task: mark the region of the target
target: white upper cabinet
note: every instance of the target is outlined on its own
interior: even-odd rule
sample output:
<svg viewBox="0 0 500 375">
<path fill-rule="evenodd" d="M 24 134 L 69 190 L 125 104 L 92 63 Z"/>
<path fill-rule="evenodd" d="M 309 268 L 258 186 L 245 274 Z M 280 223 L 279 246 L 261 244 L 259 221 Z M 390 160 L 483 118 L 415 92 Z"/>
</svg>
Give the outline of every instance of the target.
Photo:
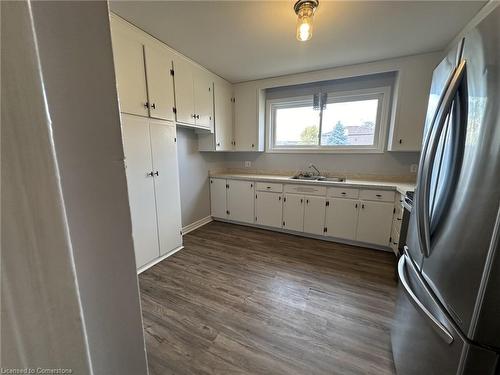
<svg viewBox="0 0 500 375">
<path fill-rule="evenodd" d="M 328 207 L 326 209 L 326 217 L 325 224 L 326 230 L 325 234 L 332 237 L 349 240 L 356 240 L 356 233 L 358 218 L 358 214 L 360 203 L 358 200 L 338 198 L 330 198 Z M 377 227 L 372 222 L 371 227 Z"/>
<path fill-rule="evenodd" d="M 264 121 L 262 117 L 265 105 L 263 104 L 264 98 L 256 87 L 250 84 L 240 84 L 234 86 L 234 151 L 264 151 Z"/>
<path fill-rule="evenodd" d="M 305 196 L 304 223 L 304 232 L 311 234 L 320 235 L 324 234 L 325 221 L 325 217 L 326 201 L 325 197 L 309 196 Z"/>
<path fill-rule="evenodd" d="M 212 118 L 213 120 L 213 80 L 209 73 L 200 69 L 196 69 L 193 76 L 194 80 L 194 106 L 196 117 L 196 126 L 211 129 L 213 123 Z"/>
<path fill-rule="evenodd" d="M 254 182 L 235 180 L 227 180 L 227 214 L 228 219 L 240 222 L 250 223 L 254 222 Z"/>
<path fill-rule="evenodd" d="M 172 65 L 173 53 L 159 42 L 146 34 L 141 32 L 117 17 L 112 15 L 111 21 L 113 49 L 118 92 L 121 112 L 136 115 L 166 120 L 174 120 L 174 97 L 173 82 L 170 72 Z"/>
<path fill-rule="evenodd" d="M 283 228 L 290 230 L 297 231 L 301 232 L 304 231 L 304 197 L 302 196 L 290 194 L 286 194 L 284 198 L 283 207 Z"/>
<path fill-rule="evenodd" d="M 215 150 L 220 151 L 229 151 L 233 149 L 233 92 L 232 85 L 224 82 L 214 82 L 214 108 L 215 106 L 214 120 Z"/>
<path fill-rule="evenodd" d="M 359 211 L 356 240 L 362 242 L 374 244 L 388 247 L 392 224 L 392 218 L 394 207 L 394 203 L 383 202 L 361 201 L 360 203 L 361 207 Z"/>
<path fill-rule="evenodd" d="M 213 122 L 213 81 L 210 74 L 181 57 L 176 57 L 174 61 L 175 102 L 176 112 L 176 119 L 180 124 L 211 130 Z"/>
<path fill-rule="evenodd" d="M 119 95 L 120 111 L 126 113 L 142 116 L 148 116 L 148 102 L 146 82 L 144 60 L 143 44 L 135 34 L 112 18 L 112 39 L 117 87 Z"/>
<path fill-rule="evenodd" d="M 416 152 L 421 150 L 422 138 L 432 78 L 432 73 L 439 60 L 439 55 L 433 54 L 429 54 L 411 60 L 404 65 L 398 72 L 396 83 L 396 90 L 394 94 L 393 109 L 393 119 L 389 133 L 388 151 L 403 151 Z"/>
<path fill-rule="evenodd" d="M 156 43 L 150 42 L 145 44 L 144 49 L 149 105 L 151 117 L 160 119 L 173 121 L 175 120 L 174 111 L 174 102 L 173 79 L 171 74 L 173 55 L 170 51 Z"/>
<path fill-rule="evenodd" d="M 176 117 L 177 122 L 194 125 L 196 122 L 196 118 L 194 106 L 194 91 L 193 70 L 193 66 L 186 60 L 182 58 L 176 58 L 174 61 L 174 71 L 175 93 Z"/>
</svg>

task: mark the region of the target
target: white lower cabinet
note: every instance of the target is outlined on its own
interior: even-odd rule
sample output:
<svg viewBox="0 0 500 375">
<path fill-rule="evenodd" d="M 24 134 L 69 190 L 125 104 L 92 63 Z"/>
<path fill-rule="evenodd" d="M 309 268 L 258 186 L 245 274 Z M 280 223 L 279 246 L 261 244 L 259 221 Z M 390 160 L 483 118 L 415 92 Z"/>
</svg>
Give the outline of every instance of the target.
<svg viewBox="0 0 500 375">
<path fill-rule="evenodd" d="M 135 116 L 122 114 L 122 128 L 126 171 L 132 226 L 132 230 L 137 268 L 144 266 L 163 255 L 177 248 L 182 245 L 179 183 L 177 165 L 177 154 L 175 134 L 175 125 L 171 122 L 156 120 Z"/>
<path fill-rule="evenodd" d="M 227 193 L 226 197 L 227 213 L 227 219 L 234 220 L 239 222 L 254 223 L 254 183 L 252 182 L 235 180 L 227 180 Z"/>
<path fill-rule="evenodd" d="M 358 220 L 356 240 L 362 242 L 374 244 L 388 247 L 392 224 L 392 218 L 394 207 L 394 203 L 369 201 L 361 201 Z"/>
<path fill-rule="evenodd" d="M 210 179 L 212 217 L 243 223 L 254 224 L 285 230 L 335 239 L 370 244 L 377 248 L 389 248 L 393 216 L 395 195 L 394 191 L 388 190 L 359 189 L 355 187 L 330 187 L 319 185 L 282 184 L 278 182 L 250 181 L 215 178 Z"/>
<path fill-rule="evenodd" d="M 225 179 L 210 178 L 210 195 L 211 211 L 211 215 L 216 218 L 226 218 L 227 216 L 226 199 L 227 183 Z"/>
<path fill-rule="evenodd" d="M 330 198 L 328 206 L 326 210 L 325 228 L 326 227 L 325 235 L 337 238 L 352 240 L 356 240 L 356 232 L 358 220 L 359 201 L 354 199 Z"/>
<path fill-rule="evenodd" d="M 324 232 L 325 222 L 326 197 L 310 196 L 305 196 L 304 221 L 304 232 L 317 235 L 322 235 Z"/>
<path fill-rule="evenodd" d="M 273 192 L 265 192 L 258 191 L 256 194 L 255 203 L 255 207 L 256 223 L 260 225 L 278 228 L 282 228 L 282 194 Z"/>
<path fill-rule="evenodd" d="M 283 199 L 283 228 L 294 231 L 298 231 L 302 232 L 304 229 L 304 197 L 302 196 L 290 194 L 286 194 Z"/>
</svg>

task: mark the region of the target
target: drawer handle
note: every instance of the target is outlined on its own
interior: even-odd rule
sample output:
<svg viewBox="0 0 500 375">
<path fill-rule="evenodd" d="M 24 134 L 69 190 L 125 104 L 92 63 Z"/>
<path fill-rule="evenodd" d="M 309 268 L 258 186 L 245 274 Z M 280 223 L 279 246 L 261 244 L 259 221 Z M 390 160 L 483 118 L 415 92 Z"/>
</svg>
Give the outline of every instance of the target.
<svg viewBox="0 0 500 375">
<path fill-rule="evenodd" d="M 380 194 L 376 194 L 376 198 L 377 197 L 381 198 L 383 196 Z"/>
<path fill-rule="evenodd" d="M 266 189 L 271 189 L 271 186 L 267 186 Z"/>
<path fill-rule="evenodd" d="M 395 218 L 399 221 L 403 220 L 400 218 L 399 218 Z"/>
<path fill-rule="evenodd" d="M 345 192 L 340 193 L 343 195 L 344 195 L 348 194 Z"/>
</svg>

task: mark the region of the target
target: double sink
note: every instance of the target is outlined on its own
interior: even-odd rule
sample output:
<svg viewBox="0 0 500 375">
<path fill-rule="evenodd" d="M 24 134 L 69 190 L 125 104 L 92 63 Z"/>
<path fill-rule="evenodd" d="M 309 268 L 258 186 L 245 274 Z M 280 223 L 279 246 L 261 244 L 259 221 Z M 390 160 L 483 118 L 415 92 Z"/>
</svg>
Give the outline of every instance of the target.
<svg viewBox="0 0 500 375">
<path fill-rule="evenodd" d="M 298 180 L 311 181 L 334 182 L 345 182 L 347 178 L 343 177 L 327 177 L 319 175 L 310 176 L 306 176 L 299 175 L 297 176 L 290 177 L 290 179 Z"/>
</svg>

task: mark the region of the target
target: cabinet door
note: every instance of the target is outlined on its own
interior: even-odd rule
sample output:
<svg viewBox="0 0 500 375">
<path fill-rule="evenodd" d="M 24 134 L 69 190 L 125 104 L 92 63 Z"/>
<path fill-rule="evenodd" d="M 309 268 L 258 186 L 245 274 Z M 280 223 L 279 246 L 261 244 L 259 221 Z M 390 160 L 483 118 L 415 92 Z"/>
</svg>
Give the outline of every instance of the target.
<svg viewBox="0 0 500 375">
<path fill-rule="evenodd" d="M 210 194 L 211 214 L 213 217 L 220 218 L 227 218 L 226 197 L 226 185 L 227 183 L 225 179 L 210 178 Z"/>
<path fill-rule="evenodd" d="M 193 66 L 187 61 L 180 58 L 174 59 L 174 79 L 175 95 L 176 117 L 176 121 L 187 124 L 195 125 L 194 95 L 193 76 Z"/>
<path fill-rule="evenodd" d="M 232 140 L 233 142 L 233 117 L 232 86 L 229 84 L 225 84 L 217 82 L 214 85 L 214 106 L 215 110 L 214 115 L 215 149 L 218 151 L 229 151 L 233 149 Z"/>
<path fill-rule="evenodd" d="M 234 93 L 235 98 L 234 109 L 234 131 L 235 151 L 256 151 L 258 144 L 257 136 L 258 134 L 258 122 L 257 113 L 258 109 L 257 104 L 257 92 L 254 86 L 236 85 Z"/>
<path fill-rule="evenodd" d="M 152 42 L 145 45 L 145 58 L 148 94 L 150 109 L 150 117 L 173 121 L 175 120 L 173 111 L 174 105 L 174 96 L 173 79 L 170 71 L 172 67 L 172 54 L 165 48 L 155 45 Z"/>
<path fill-rule="evenodd" d="M 195 123 L 197 127 L 201 127 L 210 129 L 212 128 L 213 110 L 213 82 L 208 72 L 196 69 L 193 76 L 194 82 L 194 112 L 196 115 Z"/>
<path fill-rule="evenodd" d="M 304 229 L 304 197 L 299 195 L 286 194 L 284 198 L 283 207 L 283 228 L 285 229 L 302 232 Z"/>
<path fill-rule="evenodd" d="M 145 74 L 143 48 L 143 44 L 123 30 L 121 25 L 111 24 L 114 25 L 112 32 L 112 40 L 115 69 L 120 108 L 121 112 L 143 116 L 148 116 L 146 79 Z"/>
<path fill-rule="evenodd" d="M 282 197 L 280 193 L 264 192 L 258 192 L 256 195 L 255 205 L 256 215 L 256 223 L 262 225 L 271 227 L 282 228 Z"/>
<path fill-rule="evenodd" d="M 249 181 L 227 180 L 228 189 L 227 190 L 227 219 L 249 223 L 254 223 L 254 183 Z"/>
<path fill-rule="evenodd" d="M 325 217 L 326 201 L 325 197 L 311 196 L 305 196 L 304 222 L 304 232 L 312 234 L 321 235 L 324 233 L 325 223 Z"/>
<path fill-rule="evenodd" d="M 157 228 L 155 198 L 154 191 L 154 180 L 151 175 L 152 167 L 151 150 L 148 119 L 132 116 L 122 115 L 122 128 L 127 182 L 132 225 L 132 233 L 133 237 L 137 268 L 141 267 L 153 260 L 159 256 L 158 234 Z"/>
<path fill-rule="evenodd" d="M 181 246 L 182 244 L 181 227 L 181 213 L 180 198 L 179 179 L 177 159 L 176 134 L 175 123 L 156 120 L 150 120 L 150 132 L 154 179 L 159 245 L 161 255 L 165 254 Z"/>
<path fill-rule="evenodd" d="M 356 240 L 359 241 L 384 246 L 388 246 L 392 223 L 393 207 L 394 207 L 393 203 L 383 202 L 361 201 L 361 208 L 359 211 L 359 215 Z"/>
<path fill-rule="evenodd" d="M 359 208 L 360 204 L 358 200 L 335 198 L 329 198 L 329 205 L 326 209 L 326 213 L 325 226 L 327 229 L 325 234 L 328 236 L 351 240 L 356 240 L 356 233 Z M 373 226 L 377 228 L 377 225 Z"/>
</svg>

